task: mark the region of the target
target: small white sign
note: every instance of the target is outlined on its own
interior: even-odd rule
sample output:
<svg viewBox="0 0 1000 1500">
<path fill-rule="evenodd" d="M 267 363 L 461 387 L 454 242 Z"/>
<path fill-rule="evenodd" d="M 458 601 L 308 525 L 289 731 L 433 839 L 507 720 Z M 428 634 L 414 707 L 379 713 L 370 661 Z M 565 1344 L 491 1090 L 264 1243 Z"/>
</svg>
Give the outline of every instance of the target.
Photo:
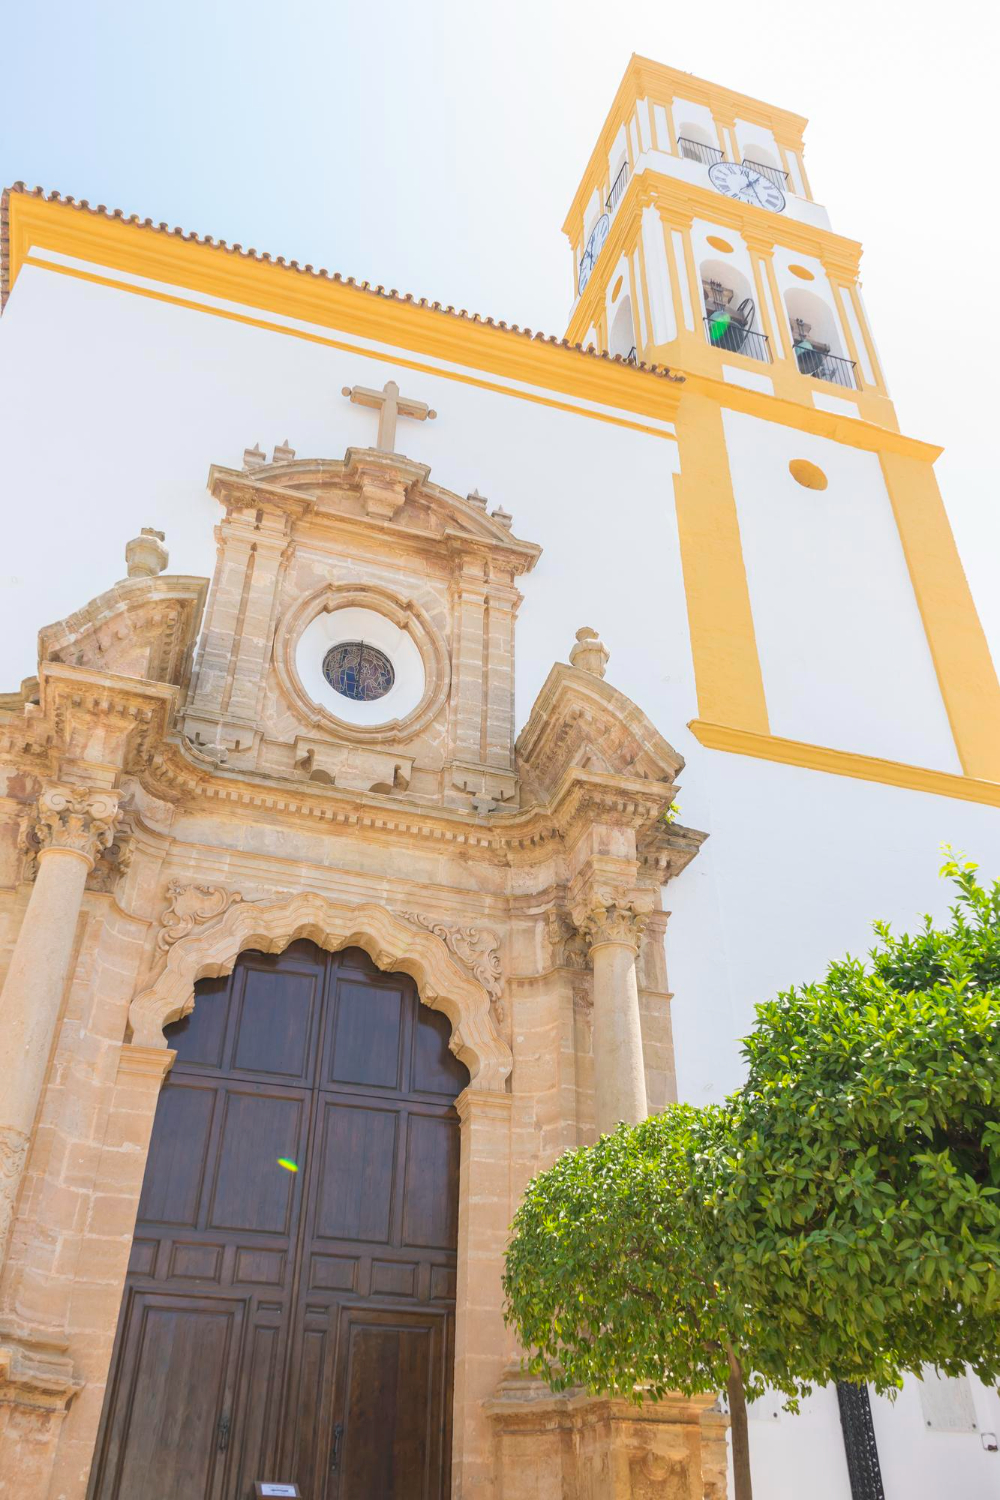
<svg viewBox="0 0 1000 1500">
<path fill-rule="evenodd" d="M 265 1497 L 299 1497 L 299 1492 L 297 1486 L 293 1484 L 273 1483 L 261 1483 L 260 1494 Z"/>
</svg>

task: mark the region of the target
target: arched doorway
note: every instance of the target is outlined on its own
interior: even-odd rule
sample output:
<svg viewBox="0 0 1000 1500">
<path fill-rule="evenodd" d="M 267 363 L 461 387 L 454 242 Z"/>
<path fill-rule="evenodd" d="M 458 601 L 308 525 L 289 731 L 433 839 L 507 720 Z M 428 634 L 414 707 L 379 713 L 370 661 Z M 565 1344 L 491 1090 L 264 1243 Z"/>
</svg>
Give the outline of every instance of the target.
<svg viewBox="0 0 1000 1500">
<path fill-rule="evenodd" d="M 244 952 L 228 977 L 198 982 L 195 1010 L 166 1030 L 178 1057 L 161 1093 L 153 1130 L 91 1488 L 95 1500 L 245 1500 L 257 1479 L 293 1482 L 309 1500 L 444 1500 L 449 1495 L 459 1136 L 454 1100 L 468 1081 L 467 1069 L 450 1054 L 448 1018 L 421 1005 L 413 979 L 380 971 L 360 948 L 330 954 L 301 939 L 278 955 Z"/>
</svg>

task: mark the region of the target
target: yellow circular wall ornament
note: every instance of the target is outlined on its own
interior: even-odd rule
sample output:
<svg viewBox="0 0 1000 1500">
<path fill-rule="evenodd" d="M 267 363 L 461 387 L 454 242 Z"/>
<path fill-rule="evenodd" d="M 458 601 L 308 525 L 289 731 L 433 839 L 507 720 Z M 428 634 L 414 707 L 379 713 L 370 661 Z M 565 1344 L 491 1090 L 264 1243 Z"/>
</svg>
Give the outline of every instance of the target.
<svg viewBox="0 0 1000 1500">
<path fill-rule="evenodd" d="M 612 291 L 611 298 L 612 302 L 616 301 L 620 293 L 623 282 L 623 277 L 620 275 L 617 280 Z"/>
<path fill-rule="evenodd" d="M 795 459 L 789 462 L 789 472 L 796 482 L 809 489 L 820 491 L 825 490 L 828 486 L 828 480 L 826 475 L 819 467 L 804 459 Z"/>
<path fill-rule="evenodd" d="M 734 246 L 720 236 L 710 235 L 707 238 L 707 244 L 718 251 L 725 253 L 732 253 Z"/>
<path fill-rule="evenodd" d="M 801 265 L 795 264 L 791 264 L 788 268 L 791 274 L 802 280 L 807 281 L 815 280 L 815 275 L 807 268 Z"/>
</svg>

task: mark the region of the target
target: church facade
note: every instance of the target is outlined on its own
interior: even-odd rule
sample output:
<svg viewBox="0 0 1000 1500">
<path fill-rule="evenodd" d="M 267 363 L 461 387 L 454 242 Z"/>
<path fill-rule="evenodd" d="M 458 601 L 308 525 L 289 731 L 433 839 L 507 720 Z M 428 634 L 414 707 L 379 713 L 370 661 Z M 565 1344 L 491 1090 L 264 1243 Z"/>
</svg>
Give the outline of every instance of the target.
<svg viewBox="0 0 1000 1500">
<path fill-rule="evenodd" d="M 935 447 L 900 433 L 858 286 L 860 246 L 834 232 L 806 177 L 800 117 L 633 57 L 570 209 L 574 301 L 566 338 L 551 337 L 19 186 L 4 194 L 0 388 L 9 542 L 0 743 L 0 1495 L 26 1500 L 237 1500 L 272 1493 L 326 1500 L 648 1500 L 724 1500 L 727 1418 L 713 1396 L 636 1407 L 580 1393 L 557 1397 L 523 1374 L 499 1293 L 507 1229 L 527 1180 L 564 1150 L 681 1097 L 700 1102 L 736 1087 L 752 1004 L 866 941 L 872 917 L 911 922 L 927 905 L 942 841 L 990 860 L 1000 844 L 1000 689 L 934 478 Z M 858 1391 L 817 1391 L 797 1418 L 756 1402 L 751 1457 L 763 1495 L 838 1500 L 993 1493 L 1000 1400 L 975 1383 L 930 1375 L 890 1405 Z"/>
</svg>

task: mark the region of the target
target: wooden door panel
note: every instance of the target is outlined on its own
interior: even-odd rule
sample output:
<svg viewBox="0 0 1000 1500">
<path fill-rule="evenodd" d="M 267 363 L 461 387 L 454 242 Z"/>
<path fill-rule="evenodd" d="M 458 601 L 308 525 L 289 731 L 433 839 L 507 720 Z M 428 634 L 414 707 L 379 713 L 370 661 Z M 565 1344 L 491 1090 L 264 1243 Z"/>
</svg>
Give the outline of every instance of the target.
<svg viewBox="0 0 1000 1500">
<path fill-rule="evenodd" d="M 243 985 L 236 1016 L 232 1060 L 233 1070 L 283 1076 L 297 1081 L 312 1074 L 310 1050 L 323 974 L 310 971 L 296 973 L 247 965 L 243 972 Z"/>
<path fill-rule="evenodd" d="M 234 1386 L 245 1307 L 242 1302 L 141 1292 L 131 1294 L 119 1338 L 121 1353 L 116 1381 L 114 1419 L 109 1426 L 95 1498 L 154 1496 L 159 1500 L 218 1500 L 222 1495 L 229 1447 L 219 1425 L 227 1415 L 231 1423 Z"/>
<path fill-rule="evenodd" d="M 320 1095 L 322 1111 L 322 1145 L 315 1220 L 315 1234 L 325 1239 L 386 1243 L 389 1239 L 397 1148 L 398 1112 L 352 1105 Z"/>
<path fill-rule="evenodd" d="M 403 995 L 398 989 L 376 988 L 373 984 L 341 980 L 337 986 L 336 1017 L 328 1083 L 344 1083 L 394 1089 L 399 1087 Z"/>
<path fill-rule="evenodd" d="M 139 1221 L 164 1225 L 195 1227 L 198 1221 L 205 1163 L 207 1159 L 216 1101 L 215 1082 L 206 1084 L 196 1080 L 182 1081 L 178 1078 L 169 1089 L 164 1088 L 158 1105 L 138 1211 Z"/>
<path fill-rule="evenodd" d="M 158 1103 L 90 1500 L 247 1500 L 254 1479 L 292 1480 L 312 1500 L 447 1500 L 450 1468 L 450 1422 L 459 1128 L 452 1101 L 469 1077 L 450 1052 L 447 1018 L 421 1007 L 410 978 L 380 973 L 360 949 L 329 956 L 304 939 L 280 955 L 244 954 L 227 978 L 199 982 L 194 1013 L 167 1029 L 178 1056 Z M 229 1451 L 219 1447 L 219 1419 L 230 1419 Z M 336 1473 L 331 1474 L 334 1429 L 343 1428 Z"/>
<path fill-rule="evenodd" d="M 469 1082 L 468 1070 L 450 1050 L 451 1024 L 443 1013 L 418 1005 L 413 1037 L 411 1082 L 409 1086 L 412 1092 L 423 1092 L 446 1096 L 450 1103 Z"/>
<path fill-rule="evenodd" d="M 307 1116 L 306 1098 L 249 1089 L 227 1090 L 213 1193 L 208 1222 L 209 1228 L 251 1231 L 259 1234 L 288 1235 L 292 1226 L 291 1216 L 298 1173 L 279 1167 L 279 1159 L 298 1160 Z"/>
<path fill-rule="evenodd" d="M 450 1434 L 448 1430 L 445 1369 L 445 1319 L 362 1308 L 346 1308 L 342 1310 L 335 1387 L 334 1413 L 342 1429 L 335 1456 L 332 1450 L 327 1500 L 441 1500 L 446 1490 Z"/>
<path fill-rule="evenodd" d="M 457 1242 L 457 1194 L 453 1189 L 458 1179 L 460 1139 L 458 1122 L 448 1118 L 411 1113 L 408 1119 L 406 1154 L 402 1240 L 406 1246 L 455 1249 Z"/>
</svg>

